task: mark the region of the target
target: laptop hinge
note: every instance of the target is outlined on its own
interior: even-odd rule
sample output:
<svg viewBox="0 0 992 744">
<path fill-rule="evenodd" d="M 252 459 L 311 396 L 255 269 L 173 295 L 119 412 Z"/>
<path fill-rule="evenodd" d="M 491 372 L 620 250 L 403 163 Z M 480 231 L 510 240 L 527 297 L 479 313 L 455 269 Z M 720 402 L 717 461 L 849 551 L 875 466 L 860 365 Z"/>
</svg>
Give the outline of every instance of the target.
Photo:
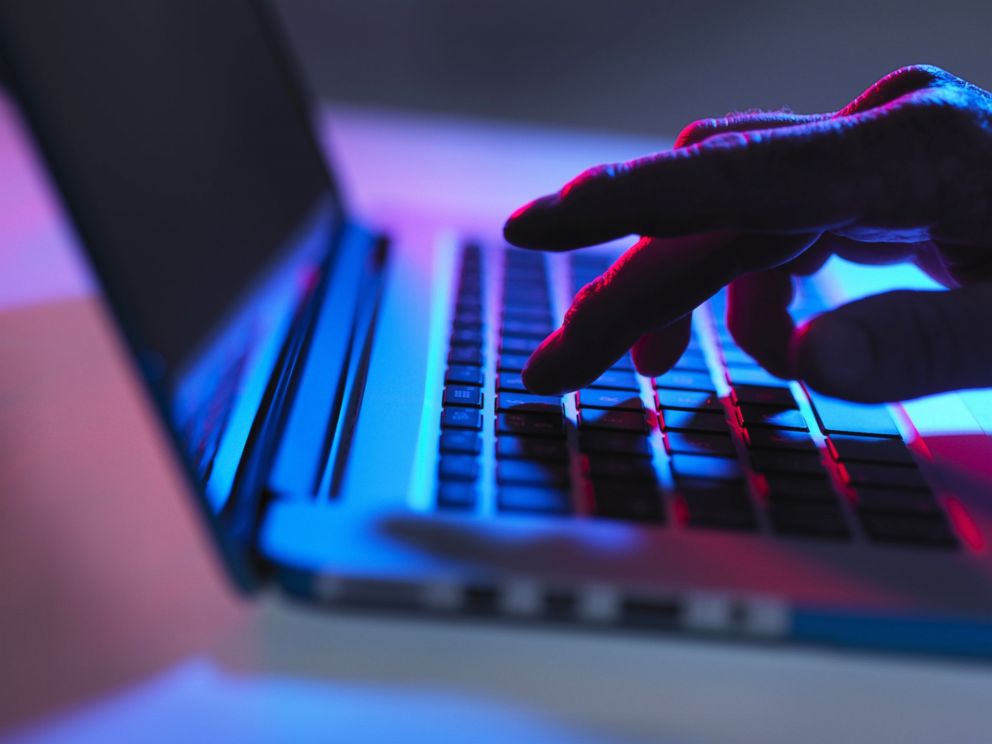
<svg viewBox="0 0 992 744">
<path fill-rule="evenodd" d="M 361 399 L 371 350 L 372 333 L 381 297 L 388 240 L 367 235 L 342 245 L 341 258 L 329 283 L 326 298 L 319 309 L 311 342 L 312 348 L 300 373 L 297 387 L 268 480 L 268 487 L 272 493 L 311 497 L 331 494 L 340 481 Z"/>
<path fill-rule="evenodd" d="M 252 429 L 231 496 L 220 517 L 237 541 L 253 545 L 262 513 L 272 492 L 271 484 L 290 472 L 296 484 L 303 481 L 307 459 L 325 463 L 345 455 L 363 385 L 363 368 L 367 368 L 371 335 L 377 311 L 388 242 L 357 225 L 347 225 L 342 232 L 336 250 L 330 252 L 334 264 L 325 267 L 311 295 L 302 302 Z M 325 392 L 333 391 L 332 404 L 323 410 L 310 400 L 301 406 L 300 398 L 312 398 L 315 377 Z M 319 438 L 300 436 L 300 409 L 308 412 L 307 421 L 320 429 Z M 319 478 L 310 477 L 310 490 L 319 486 Z M 296 454 L 295 462 L 286 462 L 287 452 Z"/>
</svg>

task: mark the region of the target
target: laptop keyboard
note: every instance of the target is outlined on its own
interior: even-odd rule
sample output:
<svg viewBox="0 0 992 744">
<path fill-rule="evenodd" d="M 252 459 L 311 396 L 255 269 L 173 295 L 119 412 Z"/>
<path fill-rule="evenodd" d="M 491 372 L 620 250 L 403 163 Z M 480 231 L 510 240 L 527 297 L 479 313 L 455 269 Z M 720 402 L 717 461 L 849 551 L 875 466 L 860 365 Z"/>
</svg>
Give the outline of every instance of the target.
<svg viewBox="0 0 992 744">
<path fill-rule="evenodd" d="M 735 344 L 723 320 L 723 295 L 714 298 L 696 316 L 691 344 L 673 369 L 651 380 L 637 374 L 628 354 L 586 388 L 565 397 L 532 395 L 524 388 L 519 375 L 531 352 L 556 325 L 548 260 L 543 254 L 507 249 L 498 255 L 499 288 L 487 293 L 487 255 L 477 244 L 463 247 L 457 269 L 440 423 L 437 506 L 441 510 L 631 521 L 660 527 L 775 534 L 787 538 L 950 548 L 958 542 L 887 407 L 858 405 L 831 399 L 770 375 Z M 610 265 L 606 257 L 574 254 L 567 258 L 572 294 Z M 799 315 L 816 311 L 815 302 L 800 297 Z M 488 318 L 498 322 L 496 343 L 489 343 Z M 482 466 L 492 446 L 492 473 Z M 496 295 L 499 306 L 487 308 L 487 294 Z"/>
</svg>

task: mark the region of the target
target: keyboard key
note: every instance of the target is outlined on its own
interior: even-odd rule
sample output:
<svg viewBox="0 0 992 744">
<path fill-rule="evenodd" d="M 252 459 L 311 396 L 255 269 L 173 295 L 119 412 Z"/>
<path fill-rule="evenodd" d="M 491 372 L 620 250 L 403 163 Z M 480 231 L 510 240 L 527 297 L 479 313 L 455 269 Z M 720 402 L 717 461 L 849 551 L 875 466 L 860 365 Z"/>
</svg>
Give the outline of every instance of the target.
<svg viewBox="0 0 992 744">
<path fill-rule="evenodd" d="M 478 477 L 480 468 L 478 459 L 474 457 L 465 455 L 443 455 L 439 461 L 438 475 L 443 480 L 475 481 Z"/>
<path fill-rule="evenodd" d="M 653 482 L 656 480 L 656 474 L 650 460 L 645 458 L 637 457 L 625 457 L 613 455 L 595 454 L 586 456 L 585 461 L 586 471 L 592 478 L 600 480 L 649 480 Z"/>
<path fill-rule="evenodd" d="M 563 438 L 565 434 L 564 421 L 560 415 L 553 415 L 530 413 L 507 412 L 497 415 L 496 421 L 497 433 L 502 434 L 507 434 L 527 436 L 538 436 L 556 438 Z"/>
<path fill-rule="evenodd" d="M 688 411 L 677 409 L 664 409 L 659 412 L 662 421 L 662 425 L 665 430 L 693 431 L 726 433 L 730 431 L 730 427 L 724 415 L 719 413 L 696 411 Z"/>
<path fill-rule="evenodd" d="M 810 390 L 806 389 L 812 401 L 816 417 L 823 431 L 828 433 L 859 434 L 898 438 L 900 434 L 890 413 L 884 405 L 867 405 L 847 402 L 825 396 Z"/>
<path fill-rule="evenodd" d="M 527 362 L 529 357 L 526 355 L 504 354 L 500 356 L 498 367 L 500 372 L 507 371 L 514 372 L 518 372 L 522 371 Z"/>
<path fill-rule="evenodd" d="M 780 473 L 770 473 L 763 475 L 767 488 L 767 498 L 770 503 L 787 502 L 834 502 L 838 498 L 829 479 L 824 472 L 821 476 L 810 476 Z"/>
<path fill-rule="evenodd" d="M 567 465 L 555 462 L 535 462 L 523 460 L 507 459 L 502 459 L 497 462 L 497 482 L 502 483 L 517 483 L 535 485 L 547 485 L 566 486 L 569 482 L 569 473 Z"/>
<path fill-rule="evenodd" d="M 648 425 L 644 413 L 615 409 L 602 409 L 584 408 L 578 412 L 579 428 L 588 429 L 607 429 L 643 432 L 648 431 Z"/>
<path fill-rule="evenodd" d="M 499 372 L 497 379 L 497 390 L 501 392 L 507 391 L 527 393 L 527 390 L 522 381 L 521 374 L 513 372 Z"/>
<path fill-rule="evenodd" d="M 504 307 L 501 316 L 502 325 L 510 321 L 521 321 L 551 324 L 553 321 L 550 311 L 545 307 L 523 306 L 515 306 L 511 307 Z"/>
<path fill-rule="evenodd" d="M 635 394 L 623 391 L 600 389 L 587 389 L 579 391 L 577 400 L 580 407 L 608 408 L 642 411 L 643 407 L 640 398 Z"/>
<path fill-rule="evenodd" d="M 461 328 L 468 327 L 477 327 L 481 329 L 484 325 L 484 318 L 481 312 L 475 312 L 462 311 L 453 316 L 452 326 Z"/>
<path fill-rule="evenodd" d="M 709 373 L 678 370 L 674 369 L 653 379 L 657 388 L 672 388 L 704 391 L 715 394 L 713 383 Z"/>
<path fill-rule="evenodd" d="M 737 408 L 740 421 L 746 428 L 755 427 L 766 427 L 804 431 L 808 429 L 805 420 L 799 410 L 791 409 L 783 409 L 775 407 L 746 404 Z"/>
<path fill-rule="evenodd" d="M 733 387 L 740 385 L 754 385 L 760 387 L 775 387 L 788 388 L 790 381 L 780 379 L 771 373 L 766 371 L 760 367 L 741 367 L 727 366 L 727 379 Z"/>
<path fill-rule="evenodd" d="M 456 365 L 448 367 L 445 374 L 445 384 L 471 385 L 480 386 L 484 383 L 484 375 L 483 371 L 480 367 L 474 366 Z"/>
<path fill-rule="evenodd" d="M 499 487 L 497 493 L 497 504 L 500 511 L 546 514 L 568 514 L 571 510 L 571 497 L 569 491 L 563 488 L 550 488 L 514 485 L 506 485 Z"/>
<path fill-rule="evenodd" d="M 923 515 L 889 512 L 863 512 L 858 512 L 863 530 L 869 539 L 876 542 L 927 547 L 956 547 L 957 541 L 943 514 Z"/>
<path fill-rule="evenodd" d="M 554 329 L 552 324 L 533 321 L 508 319 L 503 321 L 500 334 L 504 337 L 516 336 L 533 338 L 541 340 L 553 331 Z"/>
<path fill-rule="evenodd" d="M 481 347 L 484 342 L 483 335 L 481 331 L 473 329 L 456 329 L 451 333 L 450 343 L 454 346 L 464 346 Z"/>
<path fill-rule="evenodd" d="M 740 367 L 744 368 L 760 366 L 756 360 L 738 347 L 727 344 L 721 344 L 721 351 L 725 364 L 729 367 Z"/>
<path fill-rule="evenodd" d="M 701 350 L 695 349 L 687 349 L 672 368 L 684 371 L 692 371 L 708 373 L 709 368 L 706 362 L 705 356 Z"/>
<path fill-rule="evenodd" d="M 838 503 L 776 503 L 769 506 L 769 518 L 775 530 L 782 535 L 829 539 L 850 539 L 851 533 Z"/>
<path fill-rule="evenodd" d="M 625 354 L 612 365 L 611 365 L 610 369 L 615 370 L 623 370 L 632 372 L 636 371 L 631 357 L 629 354 Z"/>
<path fill-rule="evenodd" d="M 672 408 L 688 410 L 707 410 L 722 413 L 724 409 L 720 399 L 713 393 L 706 391 L 698 391 L 660 388 L 656 390 L 656 403 L 659 408 Z"/>
<path fill-rule="evenodd" d="M 788 387 L 753 385 L 737 385 L 733 388 L 732 395 L 735 404 L 756 404 L 774 406 L 784 409 L 796 408 L 797 405 L 792 392 Z"/>
<path fill-rule="evenodd" d="M 855 486 L 868 486 L 923 490 L 929 490 L 929 486 L 917 468 L 913 467 L 880 465 L 855 462 L 845 463 L 843 468 L 846 473 L 848 483 Z"/>
<path fill-rule="evenodd" d="M 443 509 L 462 510 L 474 509 L 478 500 L 478 491 L 474 485 L 464 482 L 446 482 L 439 485 L 437 497 L 438 506 Z"/>
<path fill-rule="evenodd" d="M 633 434 L 620 431 L 598 430 L 593 429 L 580 432 L 579 441 L 580 450 L 584 452 L 602 452 L 632 456 L 651 457 L 651 452 L 650 440 L 642 434 Z"/>
<path fill-rule="evenodd" d="M 672 469 L 677 479 L 695 479 L 734 480 L 743 478 L 743 472 L 738 461 L 732 458 L 684 454 L 676 454 L 671 457 Z"/>
<path fill-rule="evenodd" d="M 769 449 L 773 450 L 784 449 L 808 452 L 817 452 L 816 445 L 807 432 L 756 427 L 745 432 L 745 440 L 750 449 Z"/>
<path fill-rule="evenodd" d="M 460 288 L 456 298 L 455 317 L 462 313 L 477 313 L 481 314 L 483 311 L 483 299 L 480 286 L 467 286 Z"/>
<path fill-rule="evenodd" d="M 801 452 L 789 450 L 756 450 L 751 452 L 751 462 L 754 470 L 761 473 L 778 472 L 816 475 L 825 472 L 818 452 Z"/>
<path fill-rule="evenodd" d="M 541 341 L 530 338 L 510 337 L 504 337 L 500 343 L 500 354 L 514 354 L 529 355 L 536 349 Z"/>
<path fill-rule="evenodd" d="M 754 510 L 744 483 L 707 480 L 693 480 L 678 483 L 678 489 L 687 513 L 687 524 L 692 527 L 727 529 L 747 531 L 755 530 L 757 526 Z"/>
<path fill-rule="evenodd" d="M 733 457 L 737 455 L 733 440 L 729 434 L 711 434 L 696 432 L 665 431 L 664 437 L 667 451 L 673 454 L 689 454 Z"/>
<path fill-rule="evenodd" d="M 844 462 L 851 461 L 881 463 L 885 464 L 914 466 L 915 461 L 909 449 L 902 441 L 890 438 L 831 435 L 828 440 L 828 448 L 835 460 Z"/>
<path fill-rule="evenodd" d="M 528 283 L 504 287 L 503 304 L 505 308 L 516 307 L 538 307 L 545 309 L 549 307 L 549 300 L 546 286 L 542 283 Z"/>
<path fill-rule="evenodd" d="M 455 346 L 450 349 L 448 356 L 448 363 L 452 365 L 465 365 L 482 366 L 484 362 L 484 356 L 481 348 L 477 347 L 463 346 Z"/>
<path fill-rule="evenodd" d="M 482 440 L 480 435 L 471 431 L 449 430 L 442 433 L 440 439 L 440 451 L 444 453 L 455 453 L 476 455 L 481 453 L 482 445 Z"/>
<path fill-rule="evenodd" d="M 536 460 L 564 461 L 568 459 L 568 450 L 563 440 L 547 439 L 532 437 L 517 437 L 509 435 L 502 435 L 497 438 L 496 445 L 497 456 L 501 458 L 512 458 Z"/>
<path fill-rule="evenodd" d="M 862 487 L 856 491 L 858 507 L 863 511 L 893 511 L 927 513 L 939 512 L 940 508 L 936 499 L 930 491 L 916 490 L 886 489 Z"/>
<path fill-rule="evenodd" d="M 742 367 L 728 366 L 727 373 L 727 378 L 733 386 L 744 385 L 750 385 L 766 387 L 778 387 L 787 388 L 789 383 L 785 380 L 779 379 L 760 367 Z"/>
<path fill-rule="evenodd" d="M 469 330 L 482 331 L 484 327 L 484 323 L 480 314 L 475 316 L 456 316 L 452 321 L 452 328 L 458 330 Z"/>
<path fill-rule="evenodd" d="M 443 398 L 443 404 L 446 406 L 462 406 L 476 408 L 481 408 L 483 404 L 483 392 L 479 387 L 457 386 L 449 386 L 444 389 Z"/>
<path fill-rule="evenodd" d="M 498 393 L 497 402 L 497 411 L 504 411 L 527 412 L 554 414 L 561 415 L 563 411 L 561 399 L 556 396 L 544 396 L 508 391 Z"/>
<path fill-rule="evenodd" d="M 455 428 L 464 429 L 481 430 L 482 426 L 482 414 L 479 410 L 468 408 L 458 408 L 455 407 L 443 409 L 441 417 L 441 424 L 442 428 Z"/>
<path fill-rule="evenodd" d="M 607 370 L 601 376 L 591 383 L 588 387 L 593 388 L 603 388 L 623 390 L 634 392 L 638 392 L 640 388 L 636 375 L 632 372 L 620 370 Z"/>
<path fill-rule="evenodd" d="M 655 483 L 650 481 L 637 481 L 593 480 L 594 511 L 597 516 L 605 518 L 641 522 L 662 522 L 664 518 L 664 510 Z"/>
</svg>

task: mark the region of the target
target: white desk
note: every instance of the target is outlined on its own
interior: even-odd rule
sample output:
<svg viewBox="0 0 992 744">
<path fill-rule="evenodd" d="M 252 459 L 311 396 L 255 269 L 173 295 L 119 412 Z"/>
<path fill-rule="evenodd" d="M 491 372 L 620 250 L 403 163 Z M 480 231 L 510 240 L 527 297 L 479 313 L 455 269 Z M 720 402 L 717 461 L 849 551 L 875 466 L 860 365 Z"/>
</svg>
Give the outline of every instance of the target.
<svg viewBox="0 0 992 744">
<path fill-rule="evenodd" d="M 29 740 L 156 740 L 509 741 L 838 742 L 978 742 L 992 739 L 992 669 L 958 663 L 680 640 L 321 614 L 269 596 L 251 606 L 234 600 L 220 575 L 138 388 L 105 319 L 7 106 L 0 104 L 0 437 L 0 629 L 0 725 L 34 723 Z M 366 213 L 388 204 L 458 212 L 475 229 L 498 229 L 500 216 L 533 194 L 552 188 L 591 162 L 637 155 L 655 142 L 370 112 L 337 111 L 331 136 L 356 209 Z"/>
</svg>

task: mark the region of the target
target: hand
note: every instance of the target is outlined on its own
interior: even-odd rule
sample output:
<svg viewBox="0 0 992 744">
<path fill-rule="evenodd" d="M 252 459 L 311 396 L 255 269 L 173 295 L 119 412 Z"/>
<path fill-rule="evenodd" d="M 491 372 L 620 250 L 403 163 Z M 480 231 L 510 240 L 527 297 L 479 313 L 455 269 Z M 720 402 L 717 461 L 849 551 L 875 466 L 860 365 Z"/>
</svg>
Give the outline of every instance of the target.
<svg viewBox="0 0 992 744">
<path fill-rule="evenodd" d="M 889 74 L 837 113 L 807 116 L 784 113 L 743 114 L 695 122 L 680 133 L 674 149 L 626 163 L 601 166 L 584 172 L 557 193 L 539 198 L 516 212 L 505 225 L 506 240 L 520 246 L 558 251 L 582 247 L 633 234 L 645 235 L 602 276 L 579 291 L 560 328 L 543 341 L 523 372 L 525 384 L 535 392 L 554 393 L 586 386 L 630 348 L 638 371 L 653 376 L 671 368 L 687 347 L 692 309 L 728 284 L 728 324 L 736 342 L 775 375 L 798 378 L 826 394 L 868 402 L 905 399 L 952 389 L 992 385 L 992 95 L 942 70 L 914 65 Z M 832 253 L 864 264 L 911 260 L 950 289 L 937 292 L 897 291 L 862 299 L 821 315 L 797 330 L 788 312 L 794 274 L 814 273 Z"/>
</svg>

